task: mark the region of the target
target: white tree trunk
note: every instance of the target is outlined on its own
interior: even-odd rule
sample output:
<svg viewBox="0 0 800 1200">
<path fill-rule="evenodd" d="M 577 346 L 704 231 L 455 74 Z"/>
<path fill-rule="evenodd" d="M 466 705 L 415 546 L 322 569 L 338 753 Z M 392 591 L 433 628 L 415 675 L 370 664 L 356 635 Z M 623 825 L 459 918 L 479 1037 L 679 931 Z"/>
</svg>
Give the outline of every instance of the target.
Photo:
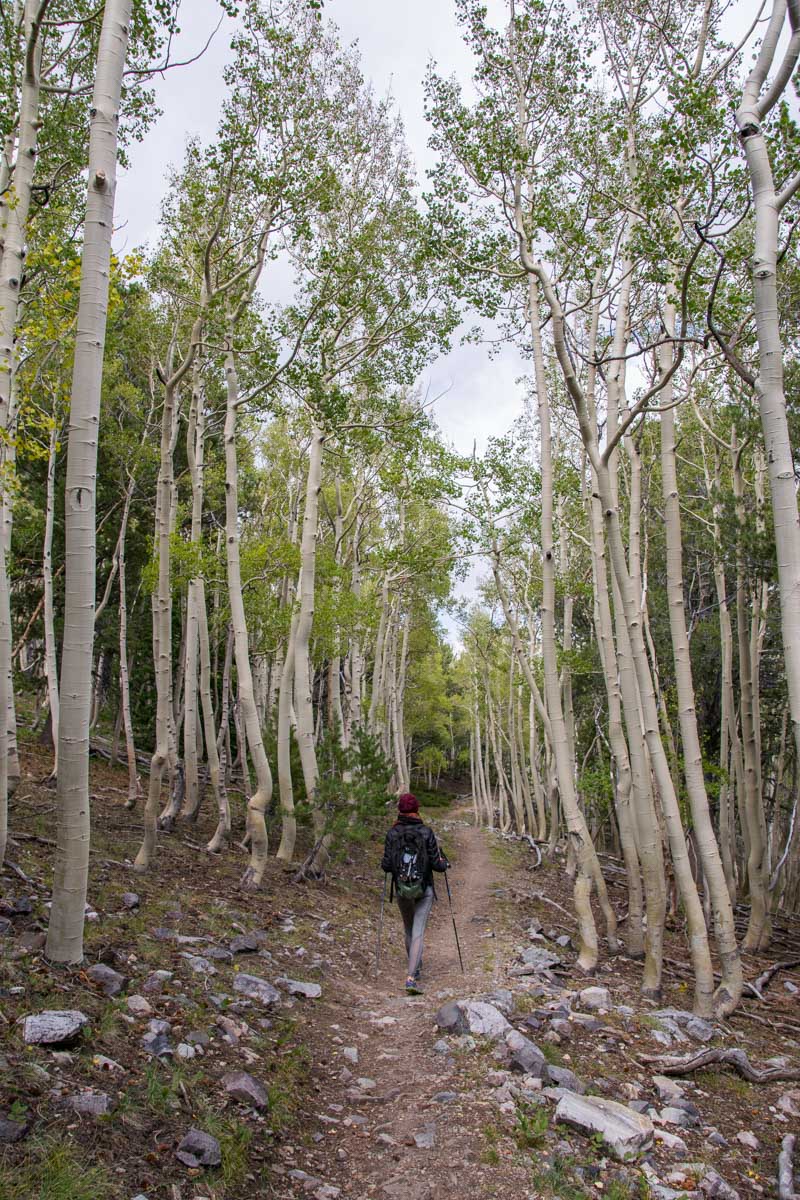
<svg viewBox="0 0 800 1200">
<path fill-rule="evenodd" d="M 314 723 L 310 655 L 310 636 L 314 618 L 317 534 L 319 495 L 321 489 L 324 436 L 320 428 L 314 427 L 310 444 L 301 540 L 301 563 L 299 589 L 300 602 L 295 640 L 295 658 L 294 689 L 297 725 L 297 737 L 307 802 L 314 806 L 318 777 L 318 771 L 314 735 Z M 314 810 L 314 831 L 316 840 L 321 837 L 324 824 L 324 816 L 315 805 Z"/>
<path fill-rule="evenodd" d="M 55 481 L 58 429 L 54 421 L 50 436 L 46 497 L 46 514 L 43 553 L 44 620 L 45 642 L 45 668 L 51 724 L 54 747 L 53 776 L 58 777 L 58 750 L 59 704 L 57 654 L 55 631 L 53 590 L 52 547 L 55 503 Z"/>
<path fill-rule="evenodd" d="M 62 962 L 79 962 L 83 956 L 83 930 L 89 859 L 89 726 L 95 595 L 96 462 L 116 177 L 119 109 L 132 0 L 106 0 L 101 29 L 90 123 L 88 188 L 72 385 L 65 500 L 65 614 L 60 697 L 59 772 L 57 788 L 58 832 L 51 913 L 46 944 L 47 958 Z M 0 713 L 5 709 L 0 696 Z"/>
</svg>

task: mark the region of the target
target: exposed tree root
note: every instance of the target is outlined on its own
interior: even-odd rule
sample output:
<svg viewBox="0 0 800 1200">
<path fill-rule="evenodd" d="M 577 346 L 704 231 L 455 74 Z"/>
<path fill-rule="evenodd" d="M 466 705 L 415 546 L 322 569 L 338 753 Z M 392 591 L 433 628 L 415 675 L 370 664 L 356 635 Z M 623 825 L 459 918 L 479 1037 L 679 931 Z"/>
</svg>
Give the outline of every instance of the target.
<svg viewBox="0 0 800 1200">
<path fill-rule="evenodd" d="M 800 966 L 800 957 L 791 960 L 775 963 L 761 974 L 755 981 L 745 983 L 744 990 L 763 1002 L 763 993 L 776 974 L 782 970 L 789 970 Z"/>
<path fill-rule="evenodd" d="M 705 1050 L 683 1057 L 640 1056 L 640 1062 L 658 1066 L 660 1072 L 667 1075 L 681 1075 L 713 1064 L 730 1065 L 748 1082 L 762 1084 L 780 1081 L 800 1081 L 800 1068 L 774 1067 L 759 1069 L 752 1066 L 744 1051 L 736 1048 L 726 1049 L 718 1048 Z"/>
</svg>

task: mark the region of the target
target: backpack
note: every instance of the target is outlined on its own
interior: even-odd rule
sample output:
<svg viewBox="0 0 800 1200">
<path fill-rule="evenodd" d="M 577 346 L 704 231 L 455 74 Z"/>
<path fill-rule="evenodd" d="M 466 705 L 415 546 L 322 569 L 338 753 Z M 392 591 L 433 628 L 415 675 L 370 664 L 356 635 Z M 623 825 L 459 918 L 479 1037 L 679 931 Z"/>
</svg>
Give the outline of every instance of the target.
<svg viewBox="0 0 800 1200">
<path fill-rule="evenodd" d="M 403 826 L 393 848 L 392 871 L 396 891 L 399 898 L 407 900 L 420 900 L 424 894 L 427 880 L 430 873 L 430 867 L 425 826 L 420 825 Z"/>
</svg>

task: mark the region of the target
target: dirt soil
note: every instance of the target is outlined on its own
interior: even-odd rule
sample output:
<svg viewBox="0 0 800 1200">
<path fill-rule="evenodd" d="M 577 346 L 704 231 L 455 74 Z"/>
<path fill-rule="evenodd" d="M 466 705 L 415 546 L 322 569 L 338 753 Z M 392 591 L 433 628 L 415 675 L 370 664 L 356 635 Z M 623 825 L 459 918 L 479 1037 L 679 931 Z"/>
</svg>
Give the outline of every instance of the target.
<svg viewBox="0 0 800 1200">
<path fill-rule="evenodd" d="M 26 1127 L 21 1141 L 0 1148 L 0 1200 L 242 1200 L 310 1196 L 316 1200 L 460 1200 L 647 1196 L 639 1170 L 614 1164 L 600 1146 L 553 1124 L 553 1101 L 520 1108 L 502 1101 L 506 1065 L 489 1041 L 443 1037 L 433 1018 L 446 1000 L 485 997 L 505 988 L 514 992 L 513 1022 L 543 1049 L 549 1062 L 572 1069 L 592 1092 L 628 1103 L 637 1097 L 662 1107 L 642 1055 L 687 1053 L 695 1042 L 664 1049 L 654 1040 L 655 1022 L 638 995 L 639 966 L 624 956 L 604 959 L 595 981 L 574 970 L 574 952 L 555 941 L 575 932 L 562 862 L 537 868 L 529 847 L 471 827 L 469 810 L 430 812 L 453 866 L 450 878 L 465 973 L 461 973 L 445 888 L 440 883 L 426 941 L 421 997 L 405 996 L 401 922 L 395 906 L 386 906 L 380 971 L 376 973 L 380 838 L 358 846 L 324 883 L 297 883 L 273 860 L 262 892 L 252 896 L 237 885 L 247 858 L 235 845 L 213 860 L 201 849 L 213 826 L 212 816 L 160 839 L 158 865 L 144 878 L 129 869 L 140 839 L 140 817 L 124 809 L 125 776 L 102 762 L 92 763 L 94 837 L 85 968 L 70 970 L 52 968 L 41 954 L 52 873 L 54 792 L 42 783 L 48 760 L 38 747 L 26 746 L 23 779 L 11 808 L 12 843 L 0 910 L 7 918 L 0 983 L 0 1115 Z M 773 1195 L 779 1140 L 800 1123 L 777 1104 L 796 1084 L 750 1085 L 725 1067 L 687 1075 L 684 1092 L 701 1113 L 697 1127 L 669 1129 L 685 1141 L 685 1153 L 658 1143 L 649 1158 L 660 1179 L 683 1169 L 670 1185 L 680 1195 L 697 1181 L 681 1164 L 701 1161 L 716 1169 L 742 1196 Z M 758 1066 L 776 1055 L 800 1066 L 800 1011 L 785 982 L 800 986 L 799 971 L 777 974 L 763 1000 L 747 999 L 712 1044 L 741 1046 Z M 84 1011 L 91 1022 L 76 1045 L 57 1051 L 23 1045 L 19 1017 L 46 1009 L 73 1009 Z M 553 1006 L 591 982 L 610 988 L 614 1008 L 588 1028 L 575 1021 L 558 1035 L 550 1024 Z M 320 999 L 284 998 L 278 1007 L 246 1003 L 233 987 L 238 973 L 320 983 Z M 535 919 L 542 925 L 542 946 L 559 951 L 564 965 L 553 980 L 508 975 Z M 668 936 L 665 1007 L 687 1009 L 692 1002 L 682 933 L 677 921 Z M 191 1127 L 218 1139 L 223 1163 L 211 1170 L 187 1169 L 175 1156 L 176 1146 Z M 232 1070 L 248 1071 L 268 1088 L 270 1106 L 260 1113 L 227 1096 L 221 1080 Z M 797 922 L 778 921 L 774 955 L 746 958 L 745 975 L 752 980 L 772 961 L 800 957 Z M 153 1059 L 141 1045 L 151 1017 L 170 1022 L 170 1045 L 194 1044 L 195 1057 Z M 104 960 L 127 978 L 125 992 L 108 1000 L 86 974 L 86 966 Z M 108 1093 L 114 1110 L 100 1118 L 75 1114 L 68 1098 L 88 1088 Z M 160 993 L 145 993 L 152 1012 L 142 1017 L 127 1006 L 155 969 L 173 972 Z M 256 934 L 257 952 L 215 957 L 238 933 Z M 215 973 L 197 972 L 186 954 L 205 956 Z M 757 1135 L 757 1150 L 736 1140 L 743 1130 Z M 125 892 L 138 893 L 138 907 L 125 908 Z M 708 1142 L 715 1129 L 727 1145 Z"/>
</svg>

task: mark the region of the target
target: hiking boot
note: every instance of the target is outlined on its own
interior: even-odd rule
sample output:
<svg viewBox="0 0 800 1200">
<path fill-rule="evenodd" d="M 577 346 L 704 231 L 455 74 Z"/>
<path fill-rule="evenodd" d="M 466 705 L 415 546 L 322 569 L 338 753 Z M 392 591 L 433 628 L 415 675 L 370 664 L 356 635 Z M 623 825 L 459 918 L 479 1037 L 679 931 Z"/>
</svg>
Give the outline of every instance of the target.
<svg viewBox="0 0 800 1200">
<path fill-rule="evenodd" d="M 405 986 L 406 995 L 422 995 L 422 990 L 417 981 L 413 976 L 409 976 L 406 981 Z"/>
</svg>

